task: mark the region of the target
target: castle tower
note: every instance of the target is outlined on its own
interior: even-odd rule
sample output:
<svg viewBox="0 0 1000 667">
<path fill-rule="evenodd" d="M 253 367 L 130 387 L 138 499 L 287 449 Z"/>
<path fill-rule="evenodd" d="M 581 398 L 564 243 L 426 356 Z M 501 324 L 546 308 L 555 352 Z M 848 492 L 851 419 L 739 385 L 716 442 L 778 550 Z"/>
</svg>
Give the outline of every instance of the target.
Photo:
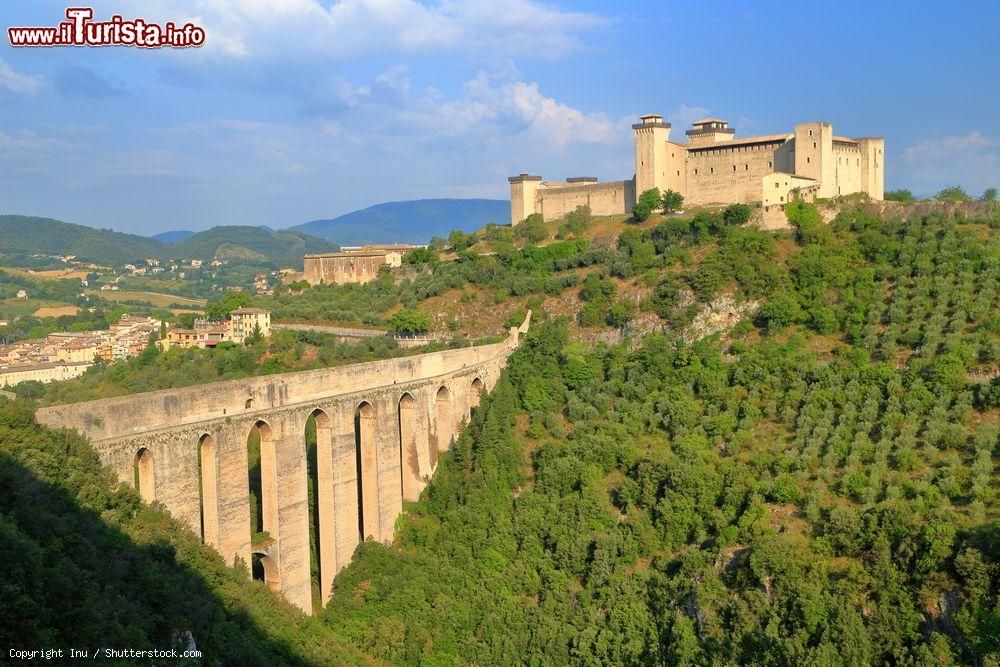
<svg viewBox="0 0 1000 667">
<path fill-rule="evenodd" d="M 688 138 L 689 146 L 693 148 L 704 146 L 710 144 L 731 141 L 735 133 L 734 128 L 729 128 L 727 121 L 715 118 L 706 118 L 692 123 L 693 129 L 689 130 L 685 133 Z"/>
<path fill-rule="evenodd" d="M 656 187 L 662 192 L 668 189 L 668 142 L 671 124 L 663 121 L 662 116 L 655 114 L 640 115 L 640 123 L 632 125 L 635 141 L 635 193 L 636 197 L 646 190 Z"/>
<path fill-rule="evenodd" d="M 536 212 L 536 194 L 541 183 L 542 177 L 523 173 L 517 176 L 509 177 L 511 210 L 511 227 L 516 226 L 528 216 Z"/>
<path fill-rule="evenodd" d="M 879 200 L 884 199 L 884 139 L 879 137 L 858 138 L 861 155 L 861 186 L 863 191 L 868 193 L 872 199 Z"/>
<path fill-rule="evenodd" d="M 795 125 L 794 168 L 795 175 L 807 177 L 820 182 L 819 197 L 829 197 L 838 195 L 836 179 L 835 162 L 833 155 L 833 135 L 832 124 L 828 122 L 815 122 Z"/>
</svg>

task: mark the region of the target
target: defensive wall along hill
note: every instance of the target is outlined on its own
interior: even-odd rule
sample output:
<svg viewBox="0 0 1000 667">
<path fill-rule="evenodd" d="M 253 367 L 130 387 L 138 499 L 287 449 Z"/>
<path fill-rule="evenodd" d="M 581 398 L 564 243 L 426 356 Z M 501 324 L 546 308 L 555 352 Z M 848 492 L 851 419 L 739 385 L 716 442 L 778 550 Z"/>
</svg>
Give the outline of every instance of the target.
<svg viewBox="0 0 1000 667">
<path fill-rule="evenodd" d="M 510 354 L 517 348 L 530 323 L 530 314 L 500 343 L 346 366 L 199 385 L 38 409 L 39 424 L 75 429 L 89 437 L 103 464 L 112 468 L 123 483 L 136 484 L 144 501 L 158 501 L 211 545 L 231 564 L 238 556 L 254 569 L 256 575 L 308 613 L 312 610 L 306 423 L 313 416 L 316 429 L 315 501 L 318 515 L 319 582 L 323 604 L 327 601 L 335 573 L 348 564 L 361 539 L 390 541 L 403 501 L 417 500 L 437 466 L 438 453 L 449 448 L 458 430 L 480 401 L 480 392 L 492 390 Z M 260 439 L 259 520 L 252 527 L 248 443 L 251 433 Z"/>
</svg>

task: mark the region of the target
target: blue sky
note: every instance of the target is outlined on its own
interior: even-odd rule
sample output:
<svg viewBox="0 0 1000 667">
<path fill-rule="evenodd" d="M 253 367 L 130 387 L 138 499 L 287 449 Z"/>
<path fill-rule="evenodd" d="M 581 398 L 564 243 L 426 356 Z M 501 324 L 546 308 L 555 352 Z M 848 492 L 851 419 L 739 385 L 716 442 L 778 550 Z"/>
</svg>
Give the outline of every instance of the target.
<svg viewBox="0 0 1000 667">
<path fill-rule="evenodd" d="M 506 176 L 528 170 L 553 179 L 576 175 L 629 179 L 633 173 L 630 125 L 637 114 L 655 112 L 668 116 L 681 138 L 687 122 L 706 114 L 727 118 L 740 136 L 790 131 L 795 122 L 830 120 L 838 134 L 887 138 L 886 185 L 926 193 L 957 182 L 975 194 L 1000 183 L 999 2 L 714 2 L 537 2 L 533 0 L 342 0 L 93 0 L 98 20 L 116 13 L 161 22 L 194 20 L 208 31 L 205 47 L 178 51 L 107 48 L 14 49 L 0 40 L 0 212 L 31 214 L 143 234 L 224 224 L 287 226 L 392 200 L 438 197 L 507 197 Z M 67 4 L 40 0 L 4 0 L 1 27 L 13 25 L 56 25 Z"/>
</svg>

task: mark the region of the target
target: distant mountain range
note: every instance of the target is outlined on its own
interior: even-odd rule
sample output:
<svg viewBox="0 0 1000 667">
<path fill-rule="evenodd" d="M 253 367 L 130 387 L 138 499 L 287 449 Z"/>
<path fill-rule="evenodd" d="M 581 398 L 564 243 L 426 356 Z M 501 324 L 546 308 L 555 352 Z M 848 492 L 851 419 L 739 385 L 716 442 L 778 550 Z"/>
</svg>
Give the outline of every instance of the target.
<svg viewBox="0 0 1000 667">
<path fill-rule="evenodd" d="M 434 236 L 445 237 L 453 230 L 474 231 L 490 222 L 508 224 L 511 204 L 505 200 L 475 199 L 425 199 L 384 203 L 329 219 L 316 220 L 281 230 L 263 226 L 219 226 L 199 232 L 180 230 L 164 232 L 148 237 L 32 216 L 0 215 L 0 256 L 26 256 L 37 253 L 68 255 L 99 263 L 118 265 L 143 258 L 174 259 L 226 259 L 233 263 L 301 266 L 302 257 L 305 253 L 335 251 L 339 246 L 398 242 L 426 245 Z"/>
<path fill-rule="evenodd" d="M 276 263 L 285 265 L 290 264 L 301 266 L 303 255 L 307 253 L 336 251 L 340 248 L 334 243 L 297 231 L 290 230 L 270 231 L 262 227 L 240 226 L 219 226 L 194 234 L 179 242 L 166 246 L 161 256 L 180 259 L 185 258 L 211 258 L 215 257 L 235 263 L 256 264 Z"/>
<path fill-rule="evenodd" d="M 72 255 L 97 262 L 118 264 L 147 257 L 157 257 L 165 246 L 159 241 L 142 236 L 89 227 L 47 218 L 17 215 L 0 215 L 0 251 L 5 255 L 28 255 L 36 253 Z"/>
<path fill-rule="evenodd" d="M 152 238 L 90 227 L 47 218 L 15 215 L 0 215 L 0 256 L 27 256 L 38 253 L 68 255 L 99 263 L 117 265 L 145 258 L 172 259 L 226 259 L 233 263 L 260 265 L 300 266 L 305 253 L 338 250 L 337 244 L 300 232 L 287 230 L 271 231 L 260 227 L 238 226 L 222 226 L 199 232 L 167 232 Z M 164 239 L 180 239 L 174 243 Z"/>
<path fill-rule="evenodd" d="M 453 230 L 472 231 L 492 222 L 503 225 L 510 222 L 510 203 L 506 200 L 476 199 L 424 199 L 411 201 L 387 202 L 342 215 L 332 219 L 321 219 L 294 226 L 288 229 L 307 233 L 342 245 L 359 245 L 367 243 L 388 243 L 399 242 L 425 245 L 433 236 L 446 237 Z"/>
<path fill-rule="evenodd" d="M 152 238 L 167 244 L 171 244 L 180 242 L 194 235 L 197 232 L 185 230 L 179 230 L 177 231 L 168 231 L 153 235 L 149 238 Z"/>
</svg>

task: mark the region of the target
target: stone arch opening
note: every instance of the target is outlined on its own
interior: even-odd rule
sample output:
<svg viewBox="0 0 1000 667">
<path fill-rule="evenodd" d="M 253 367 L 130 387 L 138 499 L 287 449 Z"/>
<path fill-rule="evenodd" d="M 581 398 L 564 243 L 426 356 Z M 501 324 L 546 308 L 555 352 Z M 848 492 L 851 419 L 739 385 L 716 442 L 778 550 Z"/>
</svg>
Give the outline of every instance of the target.
<svg viewBox="0 0 1000 667">
<path fill-rule="evenodd" d="M 254 580 L 262 581 L 266 583 L 271 590 L 280 591 L 280 585 L 279 572 L 276 564 L 272 558 L 261 552 L 253 552 L 252 557 L 252 576 Z"/>
<path fill-rule="evenodd" d="M 250 495 L 251 535 L 252 544 L 278 539 L 277 485 L 274 430 L 264 421 L 260 420 L 252 425 L 247 440 L 248 482 Z"/>
<path fill-rule="evenodd" d="M 134 478 L 134 485 L 141 498 L 148 503 L 155 501 L 155 485 L 153 456 L 151 451 L 146 448 L 140 448 L 134 458 L 133 466 Z"/>
<path fill-rule="evenodd" d="M 485 389 L 484 383 L 479 377 L 475 377 L 471 382 L 469 400 L 469 405 L 470 411 L 475 408 L 479 407 L 481 400 L 481 394 Z"/>
<path fill-rule="evenodd" d="M 216 448 L 214 438 L 208 434 L 203 434 L 199 440 L 198 449 L 200 514 L 201 535 L 203 542 L 211 544 L 218 544 L 218 508 Z"/>
<path fill-rule="evenodd" d="M 249 410 L 253 408 L 254 403 L 254 399 L 252 398 L 247 398 L 245 402 L 245 409 Z"/>
<path fill-rule="evenodd" d="M 398 412 L 400 467 L 400 481 L 402 498 L 406 501 L 418 501 L 421 488 L 421 480 L 417 431 L 417 425 L 418 419 L 415 398 L 409 393 L 404 393 L 401 397 L 398 404 Z"/>
<path fill-rule="evenodd" d="M 451 394 L 445 386 L 441 386 L 437 391 L 435 403 L 436 410 L 435 419 L 435 429 L 437 444 L 436 451 L 446 451 L 451 447 L 452 435 L 451 402 Z"/>
<path fill-rule="evenodd" d="M 367 538 L 379 539 L 378 495 L 377 480 L 377 464 L 375 452 L 375 414 L 371 404 L 366 401 L 360 403 L 355 412 L 355 437 L 358 486 L 359 520 L 359 532 L 362 542 Z"/>
<path fill-rule="evenodd" d="M 333 532 L 333 482 L 332 425 L 330 417 L 321 409 L 313 409 L 306 421 L 304 439 L 306 456 L 310 567 L 313 610 L 321 609 L 329 593 L 325 581 L 335 568 L 335 544 Z"/>
</svg>

